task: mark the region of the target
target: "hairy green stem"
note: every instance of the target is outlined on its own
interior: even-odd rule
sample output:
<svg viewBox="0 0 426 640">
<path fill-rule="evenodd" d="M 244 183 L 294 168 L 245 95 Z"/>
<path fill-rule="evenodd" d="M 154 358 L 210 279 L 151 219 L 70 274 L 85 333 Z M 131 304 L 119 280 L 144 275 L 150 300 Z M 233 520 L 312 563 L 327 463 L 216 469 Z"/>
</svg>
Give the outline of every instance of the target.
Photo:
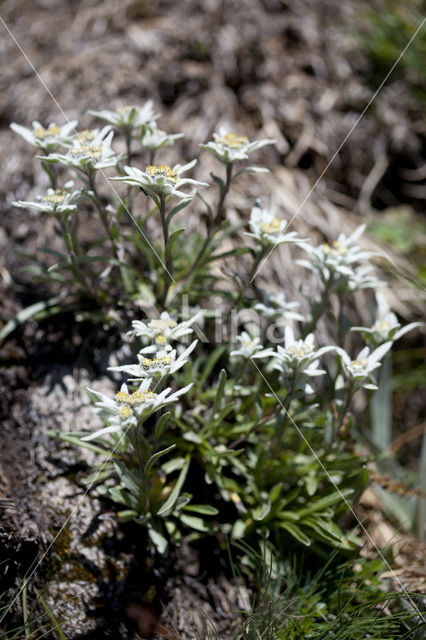
<svg viewBox="0 0 426 640">
<path fill-rule="evenodd" d="M 126 157 L 127 165 L 131 166 L 130 165 L 132 160 L 132 129 L 129 128 L 125 130 Z M 126 208 L 131 214 L 133 207 L 133 188 L 129 185 L 127 189 L 126 204 Z"/>
<path fill-rule="evenodd" d="M 268 249 L 262 248 L 255 259 L 253 263 L 252 268 L 249 275 L 249 281 L 259 301 L 262 301 L 262 296 L 257 285 L 255 281 L 255 276 L 259 265 L 261 261 L 264 257 Z"/>
<path fill-rule="evenodd" d="M 329 306 L 329 300 L 332 286 L 333 282 L 333 273 L 331 273 L 324 289 L 322 302 L 317 307 L 313 313 L 312 318 L 308 325 L 304 328 L 302 336 L 303 340 L 308 335 L 314 330 L 316 326 L 318 321 L 325 312 Z"/>
<path fill-rule="evenodd" d="M 168 242 L 169 238 L 168 227 L 165 208 L 166 202 L 166 197 L 162 194 L 159 198 L 160 210 L 160 217 L 162 226 L 164 242 L 165 262 L 165 266 L 164 287 L 162 297 L 162 305 L 164 306 L 166 302 L 168 292 L 172 281 L 173 259 L 171 251 L 168 251 Z"/>
<path fill-rule="evenodd" d="M 346 383 L 345 385 L 343 401 L 342 406 L 337 423 L 333 430 L 330 446 L 333 444 L 338 435 L 348 411 L 349 406 L 352 399 L 357 390 L 357 386 L 352 388 Z"/>
<path fill-rule="evenodd" d="M 146 468 L 143 459 L 141 449 L 140 434 L 140 430 L 141 426 L 137 424 L 135 435 L 135 440 L 138 465 L 140 471 L 142 483 L 143 495 L 143 504 L 144 514 L 148 513 L 147 512 L 148 504 L 148 484 L 146 474 Z"/>
<path fill-rule="evenodd" d="M 207 235 L 195 259 L 193 263 L 187 272 L 181 280 L 181 284 L 183 284 L 187 281 L 197 268 L 211 240 L 212 234 L 208 231 Z"/>
<path fill-rule="evenodd" d="M 253 432 L 261 427 L 272 419 L 277 416 L 281 409 L 281 406 L 278 406 L 273 413 L 264 417 L 260 422 L 256 423 L 251 427 L 241 436 L 237 439 L 232 442 L 228 445 L 228 449 L 233 449 L 241 444 L 243 444 Z"/>
<path fill-rule="evenodd" d="M 338 345 L 342 348 L 344 348 L 345 338 L 344 315 L 343 311 L 347 296 L 343 294 L 339 297 L 339 311 L 337 321 L 337 326 L 338 330 L 337 341 Z"/>
<path fill-rule="evenodd" d="M 132 143 L 132 129 L 128 128 L 125 132 L 126 153 L 127 163 L 129 165 L 130 165 L 132 158 L 132 151 L 131 147 Z"/>
<path fill-rule="evenodd" d="M 221 194 L 217 209 L 217 213 L 214 219 L 209 221 L 207 231 L 207 235 L 193 263 L 181 280 L 182 285 L 187 281 L 197 268 L 203 257 L 217 228 L 222 221 L 223 217 L 224 203 L 231 184 L 232 174 L 233 167 L 231 163 L 226 166 L 226 178 L 224 186 L 221 191 Z"/>
<path fill-rule="evenodd" d="M 41 161 L 41 165 L 43 169 L 47 174 L 49 178 L 51 184 L 51 188 L 55 190 L 57 189 L 57 177 L 58 179 L 56 168 L 54 165 L 49 163 L 42 160 Z"/>
<path fill-rule="evenodd" d="M 289 417 L 289 412 L 291 400 L 294 392 L 297 375 L 297 369 L 295 369 L 292 374 L 287 392 L 280 405 L 284 410 L 281 422 L 277 427 L 275 435 L 275 441 L 272 446 L 272 450 L 275 456 L 280 453 L 282 446 L 282 441 L 286 427 L 288 423 Z M 284 405 L 288 404 L 288 408 Z"/>
<path fill-rule="evenodd" d="M 80 267 L 77 257 L 77 252 L 72 235 L 69 229 L 68 221 L 63 219 L 61 216 L 58 219 L 67 250 L 71 260 L 71 266 L 74 276 L 80 283 L 89 295 L 98 299 L 98 297 L 88 282 L 84 273 Z"/>
<path fill-rule="evenodd" d="M 95 175 L 92 171 L 88 175 L 88 181 L 90 190 L 93 192 L 93 201 L 97 210 L 101 221 L 110 240 L 112 247 L 115 259 L 119 261 L 117 244 L 109 224 L 107 214 L 101 203 L 97 190 L 95 182 Z"/>
<path fill-rule="evenodd" d="M 121 264 L 118 245 L 116 238 L 109 223 L 108 216 L 100 200 L 95 183 L 95 174 L 91 172 L 87 175 L 88 179 L 88 184 L 90 189 L 93 193 L 93 198 L 91 198 L 95 205 L 97 211 L 110 241 L 114 257 L 118 264 L 120 271 L 122 282 L 124 287 L 127 292 L 131 291 L 131 284 L 128 277 L 125 266 Z"/>
<path fill-rule="evenodd" d="M 229 190 L 231 184 L 232 178 L 233 164 L 231 163 L 226 165 L 226 178 L 224 186 L 221 191 L 221 196 L 218 204 L 216 216 L 214 220 L 214 226 L 218 226 L 222 222 L 223 218 L 224 206 L 225 200 Z"/>
</svg>

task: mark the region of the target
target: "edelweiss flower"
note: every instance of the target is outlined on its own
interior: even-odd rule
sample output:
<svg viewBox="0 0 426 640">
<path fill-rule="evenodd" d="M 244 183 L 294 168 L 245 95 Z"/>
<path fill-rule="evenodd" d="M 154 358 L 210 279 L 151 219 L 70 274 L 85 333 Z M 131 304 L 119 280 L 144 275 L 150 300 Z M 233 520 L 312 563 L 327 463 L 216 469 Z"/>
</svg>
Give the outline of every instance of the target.
<svg viewBox="0 0 426 640">
<path fill-rule="evenodd" d="M 213 153 L 219 161 L 225 164 L 231 164 L 239 160 L 243 160 L 248 158 L 249 154 L 266 145 L 275 144 L 275 140 L 271 139 L 264 139 L 252 142 L 248 140 L 247 136 L 228 132 L 221 127 L 217 133 L 213 134 L 214 140 L 200 146 L 207 149 Z"/>
<path fill-rule="evenodd" d="M 157 128 L 156 123 L 152 122 L 143 133 L 141 140 L 142 146 L 152 152 L 169 145 L 173 145 L 176 140 L 183 137 L 183 133 L 169 134 Z"/>
<path fill-rule="evenodd" d="M 272 368 L 281 372 L 283 380 L 285 384 L 293 384 L 294 389 L 303 388 L 306 393 L 312 393 L 313 391 L 309 384 L 306 383 L 306 378 L 323 375 L 326 371 L 318 369 L 319 359 L 322 355 L 336 348 L 333 346 L 328 346 L 315 350 L 314 341 L 314 335 L 310 334 L 304 339 L 296 340 L 292 329 L 288 325 L 285 328 L 285 347 L 278 346 L 276 352 L 272 349 L 267 349 L 257 353 L 252 357 L 272 357 Z"/>
<path fill-rule="evenodd" d="M 299 238 L 297 232 L 284 233 L 288 222 L 276 216 L 274 212 L 271 212 L 266 209 L 262 209 L 258 200 L 251 210 L 249 222 L 251 233 L 245 232 L 245 235 L 255 238 L 263 247 L 270 245 L 276 245 L 284 243 L 303 243 L 308 240 Z"/>
<path fill-rule="evenodd" d="M 387 284 L 383 281 L 378 280 L 374 274 L 375 271 L 373 266 L 369 265 L 361 265 L 353 268 L 351 275 L 346 277 L 342 286 L 352 292 L 368 288 L 376 288 Z"/>
<path fill-rule="evenodd" d="M 60 127 L 54 123 L 49 124 L 46 128 L 36 121 L 32 121 L 32 130 L 15 123 L 10 124 L 10 128 L 24 138 L 28 142 L 38 148 L 43 150 L 46 154 L 54 152 L 62 145 L 69 143 L 71 134 L 79 122 L 77 120 L 73 120 Z"/>
<path fill-rule="evenodd" d="M 125 166 L 126 176 L 110 178 L 112 180 L 121 181 L 131 185 L 138 186 L 148 195 L 152 197 L 174 195 L 186 199 L 191 199 L 195 194 L 195 190 L 189 194 L 179 191 L 179 188 L 186 184 L 191 184 L 199 186 L 208 186 L 208 184 L 191 179 L 181 179 L 181 175 L 193 167 L 198 161 L 195 160 L 183 166 L 179 164 L 172 168 L 166 165 L 158 166 L 148 166 L 145 171 L 133 167 Z"/>
<path fill-rule="evenodd" d="M 138 354 L 139 363 L 135 365 L 129 365 L 109 367 L 109 370 L 123 372 L 131 376 L 131 381 L 138 381 L 148 377 L 160 378 L 172 374 L 183 366 L 188 362 L 188 357 L 195 347 L 199 340 L 195 340 L 183 352 L 180 356 L 176 357 L 176 349 L 169 351 L 164 350 L 156 352 L 152 357 L 146 357 L 143 352 L 144 350 Z"/>
<path fill-rule="evenodd" d="M 298 264 L 318 274 L 323 282 L 328 283 L 331 274 L 336 274 L 344 277 L 336 280 L 336 286 L 351 279 L 351 290 L 364 288 L 364 282 L 372 282 L 373 280 L 370 276 L 366 278 L 371 268 L 370 266 L 366 272 L 366 267 L 362 267 L 363 271 L 353 269 L 352 265 L 357 262 L 370 258 L 373 254 L 373 252 L 363 250 L 356 244 L 366 227 L 365 223 L 358 227 L 349 237 L 341 233 L 337 240 L 330 245 L 325 243 L 316 247 L 306 244 L 300 245 L 309 255 L 312 260 L 296 260 Z"/>
<path fill-rule="evenodd" d="M 60 163 L 84 172 L 108 168 L 116 165 L 121 156 L 119 156 L 112 150 L 111 145 L 113 134 L 109 125 L 101 129 L 85 130 L 73 137 L 72 144 L 65 154 L 54 153 L 43 159 L 47 162 L 54 163 Z"/>
<path fill-rule="evenodd" d="M 421 322 L 413 322 L 401 328 L 396 315 L 391 311 L 385 296 L 381 293 L 377 291 L 376 295 L 377 309 L 376 320 L 371 328 L 361 327 L 352 327 L 351 331 L 357 331 L 361 332 L 365 340 L 377 345 L 387 341 L 395 341 L 416 327 L 421 326 Z"/>
<path fill-rule="evenodd" d="M 362 388 L 376 390 L 379 388 L 375 385 L 371 375 L 374 370 L 381 366 L 380 361 L 390 349 L 392 345 L 392 341 L 388 341 L 377 348 L 371 354 L 368 347 L 363 348 L 355 360 L 351 360 L 350 356 L 340 347 L 335 348 L 341 357 L 343 370 L 346 376 L 351 380 L 355 382 L 360 382 L 366 379 L 368 381 L 360 385 Z"/>
<path fill-rule="evenodd" d="M 315 350 L 314 341 L 314 335 L 310 334 L 304 339 L 295 340 L 293 330 L 288 325 L 285 329 L 285 347 L 278 346 L 276 357 L 276 368 L 284 370 L 294 370 L 303 371 L 305 375 L 312 376 L 321 375 L 326 372 L 317 369 L 318 363 L 318 359 L 324 354 L 334 349 L 334 346 L 328 346 Z"/>
<path fill-rule="evenodd" d="M 160 114 L 154 112 L 152 100 L 148 100 L 142 107 L 131 105 L 127 105 L 120 107 L 115 111 L 108 110 L 94 111 L 89 111 L 90 114 L 94 116 L 102 119 L 115 126 L 124 130 L 131 130 L 138 127 L 145 127 L 150 124 L 159 117 Z"/>
<path fill-rule="evenodd" d="M 290 319 L 303 321 L 304 317 L 300 314 L 294 312 L 291 310 L 301 305 L 299 302 L 287 302 L 285 292 L 279 292 L 281 293 L 265 296 L 265 303 L 257 303 L 254 307 L 255 310 L 263 314 L 267 318 L 271 320 L 278 319 Z"/>
<path fill-rule="evenodd" d="M 137 320 L 132 322 L 133 330 L 128 334 L 140 337 L 146 337 L 154 341 L 157 347 L 153 347 L 154 351 L 159 346 L 165 349 L 171 349 L 169 343 L 174 340 L 178 340 L 184 336 L 191 334 L 194 330 L 190 327 L 202 317 L 202 312 L 200 312 L 188 320 L 178 323 L 165 311 L 161 313 L 160 318 L 156 319 L 152 319 L 146 323 Z"/>
<path fill-rule="evenodd" d="M 171 394 L 170 395 L 171 388 L 167 388 L 157 394 L 150 389 L 152 379 L 149 378 L 144 380 L 136 391 L 129 392 L 127 385 L 123 384 L 120 389 L 113 399 L 98 392 L 88 389 L 90 393 L 99 399 L 95 404 L 94 412 L 98 414 L 109 422 L 109 425 L 81 439 L 89 441 L 109 433 L 117 432 L 124 428 L 134 426 L 147 418 L 159 409 L 175 401 L 192 387 L 192 383 L 185 387 Z"/>
<path fill-rule="evenodd" d="M 28 208 L 56 215 L 57 214 L 61 214 L 68 213 L 75 210 L 77 207 L 76 203 L 80 196 L 80 191 L 72 192 L 70 190 L 75 183 L 72 181 L 68 181 L 62 189 L 56 189 L 56 190 L 49 188 L 45 196 L 38 196 L 38 202 L 22 201 L 13 202 L 13 206 L 21 208 Z"/>
<path fill-rule="evenodd" d="M 237 357 L 241 357 L 246 359 L 251 357 L 257 352 L 263 349 L 259 337 L 252 337 L 245 331 L 236 337 L 238 349 L 234 350 L 229 353 L 231 358 Z"/>
</svg>

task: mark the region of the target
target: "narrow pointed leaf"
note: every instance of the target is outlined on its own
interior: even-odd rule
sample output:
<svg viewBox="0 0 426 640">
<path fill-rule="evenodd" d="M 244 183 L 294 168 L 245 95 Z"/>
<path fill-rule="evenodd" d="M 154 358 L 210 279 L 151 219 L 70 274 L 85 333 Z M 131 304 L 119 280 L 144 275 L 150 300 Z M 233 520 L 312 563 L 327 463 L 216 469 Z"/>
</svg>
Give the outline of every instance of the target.
<svg viewBox="0 0 426 640">
<path fill-rule="evenodd" d="M 181 471 L 181 472 L 175 485 L 167 500 L 166 500 L 158 511 L 158 515 L 161 516 L 166 517 L 171 514 L 174 508 L 187 475 L 188 470 L 190 462 L 190 457 L 186 456 L 185 464 Z"/>
</svg>

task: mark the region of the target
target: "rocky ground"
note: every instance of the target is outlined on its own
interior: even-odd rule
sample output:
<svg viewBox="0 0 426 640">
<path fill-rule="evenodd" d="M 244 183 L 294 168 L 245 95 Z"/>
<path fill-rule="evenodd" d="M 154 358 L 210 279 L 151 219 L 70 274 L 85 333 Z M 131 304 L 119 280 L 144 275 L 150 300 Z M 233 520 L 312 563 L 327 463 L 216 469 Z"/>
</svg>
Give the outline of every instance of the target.
<svg viewBox="0 0 426 640">
<path fill-rule="evenodd" d="M 266 183 L 269 193 L 293 216 L 353 126 L 357 125 L 298 215 L 295 224 L 300 233 L 327 237 L 337 228 L 348 231 L 374 210 L 405 204 L 415 210 L 421 209 L 416 172 L 422 165 L 425 137 L 425 116 L 400 79 L 390 79 L 360 122 L 356 123 L 375 91 L 368 83 L 370 68 L 352 33 L 360 20 L 360 3 L 350 0 L 239 0 L 197 0 L 146 2 L 142 0 L 105 1 L 7 0 L 1 5 L 0 46 L 3 63 L 0 78 L 0 202 L 2 221 L 0 232 L 0 325 L 5 323 L 19 310 L 45 292 L 32 288 L 30 276 L 21 271 L 25 259 L 15 251 L 18 246 L 28 251 L 55 241 L 51 222 L 10 206 L 14 199 L 31 199 L 44 185 L 29 146 L 8 128 L 12 121 L 27 125 L 36 119 L 44 123 L 76 118 L 86 127 L 93 123 L 84 112 L 152 99 L 163 114 L 161 128 L 185 133 L 184 141 L 171 155 L 171 161 L 192 158 L 220 123 L 253 137 L 275 137 L 277 150 L 266 151 L 263 160 L 273 170 Z M 246 608 L 250 595 L 228 574 L 225 558 L 215 558 L 216 574 L 202 556 L 185 548 L 169 567 L 144 556 L 140 532 L 131 527 L 124 534 L 82 485 L 82 472 L 91 460 L 47 435 L 47 430 L 74 430 L 77 420 L 90 424 L 94 420 L 82 388 L 88 381 L 104 391 L 112 383 L 105 374 L 110 342 L 99 342 L 89 328 L 74 328 L 66 317 L 55 323 L 29 323 L 1 347 L 0 515 L 2 524 L 0 543 L 7 567 L 2 590 L 12 587 L 35 558 L 42 559 L 34 583 L 60 619 L 72 618 L 65 630 L 66 638 L 131 638 L 136 625 L 145 636 L 157 625 L 156 611 L 165 608 L 163 620 L 170 634 L 204 634 L 210 619 L 223 637 L 230 637 L 232 625 L 228 612 Z M 381 265 L 397 275 L 394 285 L 396 307 L 407 319 L 420 314 L 421 304 L 406 282 L 414 277 L 410 266 L 387 248 L 391 260 Z M 234 198 L 234 216 L 245 217 L 251 206 L 256 189 L 246 181 Z M 267 275 L 291 286 L 277 254 L 269 263 Z M 199 176 L 209 168 L 201 162 Z M 16 610 L 23 604 L 19 593 Z"/>
</svg>

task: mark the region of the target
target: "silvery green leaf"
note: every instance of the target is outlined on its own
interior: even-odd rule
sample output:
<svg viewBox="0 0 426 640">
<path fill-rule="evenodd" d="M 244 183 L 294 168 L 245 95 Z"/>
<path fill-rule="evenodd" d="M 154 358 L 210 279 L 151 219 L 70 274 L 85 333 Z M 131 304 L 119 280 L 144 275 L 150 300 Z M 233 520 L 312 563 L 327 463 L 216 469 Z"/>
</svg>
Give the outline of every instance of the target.
<svg viewBox="0 0 426 640">
<path fill-rule="evenodd" d="M 180 473 L 177 481 L 172 491 L 169 496 L 160 508 L 157 513 L 158 516 L 167 517 L 172 513 L 186 477 L 189 468 L 190 462 L 190 456 L 186 456 L 185 464 Z"/>
<path fill-rule="evenodd" d="M 256 508 L 252 510 L 252 515 L 253 519 L 257 521 L 261 521 L 265 519 L 269 514 L 271 509 L 271 502 L 267 501 L 263 505 Z"/>
<path fill-rule="evenodd" d="M 185 511 L 191 511 L 195 513 L 199 513 L 203 515 L 207 515 L 214 516 L 218 514 L 219 513 L 218 509 L 210 505 L 203 505 L 189 504 L 182 509 Z"/>
<path fill-rule="evenodd" d="M 164 530 L 160 522 L 154 521 L 149 521 L 148 524 L 148 534 L 155 547 L 160 554 L 164 554 L 168 546 L 168 541 L 164 534 Z"/>
<path fill-rule="evenodd" d="M 204 533 L 208 533 L 211 527 L 200 517 L 183 514 L 179 516 L 180 521 L 190 528 Z"/>
<path fill-rule="evenodd" d="M 150 457 L 146 463 L 145 474 L 148 475 L 150 471 L 156 462 L 163 456 L 167 454 L 175 448 L 176 446 L 177 445 L 173 444 L 168 447 L 167 448 L 157 452 Z"/>
<path fill-rule="evenodd" d="M 311 546 L 311 540 L 295 523 L 278 521 L 277 526 L 285 530 L 297 540 L 305 546 Z"/>
</svg>

